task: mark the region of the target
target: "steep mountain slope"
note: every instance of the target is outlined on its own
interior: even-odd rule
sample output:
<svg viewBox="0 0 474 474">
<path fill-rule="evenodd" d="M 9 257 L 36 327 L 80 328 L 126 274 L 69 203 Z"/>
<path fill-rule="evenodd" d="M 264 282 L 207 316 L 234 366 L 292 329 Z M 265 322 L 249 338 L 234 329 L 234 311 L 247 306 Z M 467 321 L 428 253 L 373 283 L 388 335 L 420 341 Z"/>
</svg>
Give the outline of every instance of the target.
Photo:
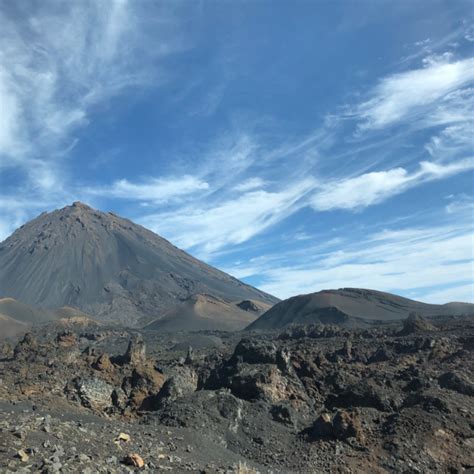
<svg viewBox="0 0 474 474">
<path fill-rule="evenodd" d="M 239 302 L 235 303 L 227 302 L 222 299 L 208 295 L 199 294 L 191 296 L 180 305 L 167 312 L 162 318 L 147 325 L 145 329 L 150 329 L 170 332 L 182 330 L 196 330 L 201 329 L 234 331 L 243 329 L 252 322 L 267 309 L 272 305 L 261 303 L 255 306 L 256 310 L 248 311 L 239 307 Z"/>
<path fill-rule="evenodd" d="M 462 303 L 450 303 L 443 305 L 426 304 L 391 294 L 373 290 L 346 288 L 337 290 L 325 290 L 320 292 L 292 297 L 275 305 L 247 328 L 251 330 L 272 329 L 280 328 L 292 324 L 311 324 L 315 323 L 336 324 L 348 326 L 357 326 L 377 322 L 387 322 L 404 319 L 413 311 L 425 317 L 474 314 L 474 304 Z"/>
<path fill-rule="evenodd" d="M 12 297 L 36 307 L 47 309 L 69 306 L 76 308 L 96 318 L 126 325 L 141 325 L 156 319 L 194 293 L 209 294 L 230 301 L 252 299 L 271 304 L 276 303 L 276 299 L 194 258 L 154 233 L 128 220 L 109 213 L 99 212 L 77 201 L 72 205 L 49 213 L 45 213 L 21 227 L 0 244 L 0 297 Z"/>
</svg>

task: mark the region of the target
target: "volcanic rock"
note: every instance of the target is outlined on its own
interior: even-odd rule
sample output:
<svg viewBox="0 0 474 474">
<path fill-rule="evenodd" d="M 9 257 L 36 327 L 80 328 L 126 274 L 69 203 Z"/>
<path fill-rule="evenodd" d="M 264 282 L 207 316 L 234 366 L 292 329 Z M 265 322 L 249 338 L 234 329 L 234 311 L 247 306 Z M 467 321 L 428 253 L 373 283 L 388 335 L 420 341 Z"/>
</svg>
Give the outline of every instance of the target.
<svg viewBox="0 0 474 474">
<path fill-rule="evenodd" d="M 82 403 L 86 407 L 99 411 L 103 411 L 112 405 L 112 394 L 114 387 L 99 378 L 90 378 L 86 379 L 77 379 L 75 382 L 76 389 Z"/>
<path fill-rule="evenodd" d="M 141 336 L 137 335 L 132 339 L 130 340 L 128 345 L 127 350 L 123 357 L 124 363 L 134 366 L 142 365 L 146 360 L 146 345 Z"/>
<path fill-rule="evenodd" d="M 100 371 L 107 372 L 108 372 L 112 371 L 114 367 L 111 361 L 109 356 L 107 354 L 103 353 L 104 354 L 101 354 L 93 365 L 94 368 Z"/>
<path fill-rule="evenodd" d="M 413 312 L 403 321 L 403 329 L 400 331 L 399 335 L 406 335 L 413 334 L 419 332 L 424 332 L 433 331 L 437 329 L 420 315 L 420 314 Z"/>
<path fill-rule="evenodd" d="M 34 357 L 36 351 L 38 346 L 36 338 L 30 333 L 26 333 L 21 341 L 17 343 L 14 349 L 14 355 L 13 353 L 15 359 L 28 359 Z"/>
<path fill-rule="evenodd" d="M 63 348 L 72 347 L 76 345 L 77 345 L 77 340 L 75 334 L 70 331 L 65 331 L 63 332 L 58 334 L 56 338 L 56 341 L 60 347 L 65 347 Z"/>
<path fill-rule="evenodd" d="M 468 379 L 467 375 L 460 374 L 453 372 L 447 372 L 438 377 L 438 382 L 441 387 L 456 391 L 457 392 L 474 397 L 474 383 Z"/>
</svg>

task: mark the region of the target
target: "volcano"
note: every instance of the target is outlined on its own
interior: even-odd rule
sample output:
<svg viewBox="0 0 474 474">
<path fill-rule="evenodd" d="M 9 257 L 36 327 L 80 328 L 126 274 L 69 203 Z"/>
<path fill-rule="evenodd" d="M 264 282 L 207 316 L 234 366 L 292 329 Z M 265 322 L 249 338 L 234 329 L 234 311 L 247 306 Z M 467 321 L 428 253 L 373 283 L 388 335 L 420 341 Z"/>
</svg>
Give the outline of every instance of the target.
<svg viewBox="0 0 474 474">
<path fill-rule="evenodd" d="M 12 298 L 37 308 L 49 310 L 66 306 L 76 308 L 102 321 L 136 327 L 155 322 L 175 308 L 180 307 L 194 294 L 210 295 L 224 302 L 237 304 L 243 300 L 253 300 L 269 306 L 277 302 L 276 298 L 244 283 L 229 275 L 210 266 L 179 249 L 163 238 L 143 227 L 109 212 L 102 212 L 76 201 L 70 206 L 48 213 L 44 213 L 22 226 L 0 244 L 0 298 Z M 242 311 L 244 326 L 249 322 L 246 312 Z M 215 328 L 219 329 L 219 321 L 215 319 Z"/>
</svg>

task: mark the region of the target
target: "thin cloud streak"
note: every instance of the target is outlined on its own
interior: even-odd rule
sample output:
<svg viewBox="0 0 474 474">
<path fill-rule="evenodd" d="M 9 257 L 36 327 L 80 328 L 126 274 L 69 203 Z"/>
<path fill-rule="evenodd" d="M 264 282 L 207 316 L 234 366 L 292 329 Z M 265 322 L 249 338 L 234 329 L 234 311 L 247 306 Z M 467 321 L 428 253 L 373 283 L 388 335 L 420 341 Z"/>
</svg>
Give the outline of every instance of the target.
<svg viewBox="0 0 474 474">
<path fill-rule="evenodd" d="M 236 245 L 246 241 L 286 218 L 304 205 L 303 198 L 315 187 L 315 182 L 311 178 L 303 181 L 289 185 L 279 191 L 269 192 L 262 190 L 247 192 L 233 200 L 225 200 L 215 205 L 204 208 L 198 207 L 188 207 L 176 212 L 153 214 L 147 215 L 141 219 L 141 223 L 170 239 L 178 245 L 187 248 L 194 248 L 199 255 L 203 256 L 229 245 Z"/>
<path fill-rule="evenodd" d="M 189 175 L 185 175 L 181 177 L 153 178 L 140 182 L 134 183 L 124 179 L 119 180 L 108 186 L 85 188 L 85 195 L 132 200 L 145 201 L 152 202 L 156 204 L 166 203 L 181 197 L 194 194 L 201 191 L 209 189 L 209 184 L 194 177 Z"/>
<path fill-rule="evenodd" d="M 426 291 L 422 289 L 444 284 L 448 281 L 454 286 L 466 287 L 465 280 L 474 276 L 474 250 L 472 238 L 472 229 L 448 226 L 423 229 L 407 229 L 370 235 L 359 244 L 345 242 L 335 250 L 317 253 L 309 246 L 304 259 L 298 259 L 301 263 L 288 264 L 292 259 L 292 253 L 287 254 L 282 262 L 281 256 L 269 256 L 259 263 L 226 268 L 230 273 L 238 277 L 258 277 L 262 289 L 283 298 L 296 294 L 307 293 L 329 288 L 352 287 L 365 287 L 401 293 L 415 292 L 424 299 L 429 298 L 430 290 Z M 467 299 L 472 300 L 474 292 Z M 474 283 L 470 286 L 474 291 Z"/>
</svg>

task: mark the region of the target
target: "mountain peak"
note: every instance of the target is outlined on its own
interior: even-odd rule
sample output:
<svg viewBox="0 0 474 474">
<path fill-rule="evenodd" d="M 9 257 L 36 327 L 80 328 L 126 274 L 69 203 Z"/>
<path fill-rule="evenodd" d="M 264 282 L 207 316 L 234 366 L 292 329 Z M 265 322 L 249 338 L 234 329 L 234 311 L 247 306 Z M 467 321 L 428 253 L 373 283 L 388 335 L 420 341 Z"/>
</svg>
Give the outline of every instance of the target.
<svg viewBox="0 0 474 474">
<path fill-rule="evenodd" d="M 90 209 L 92 208 L 88 205 L 80 201 L 75 201 L 72 203 L 72 207 L 80 207 L 88 209 Z"/>
<path fill-rule="evenodd" d="M 94 209 L 88 205 L 79 201 L 74 201 L 71 206 L 67 206 L 70 207 L 88 211 L 94 211 Z"/>
<path fill-rule="evenodd" d="M 49 213 L 44 213 L 20 228 L 2 243 L 0 250 L 0 297 L 12 297 L 27 304 L 49 309 L 71 306 L 99 319 L 128 326 L 141 325 L 158 318 L 193 294 L 206 294 L 229 301 L 240 301 L 244 299 L 255 299 L 265 303 L 276 303 L 276 299 L 198 260 L 147 229 L 115 214 L 98 211 L 77 200 L 71 205 Z"/>
</svg>

